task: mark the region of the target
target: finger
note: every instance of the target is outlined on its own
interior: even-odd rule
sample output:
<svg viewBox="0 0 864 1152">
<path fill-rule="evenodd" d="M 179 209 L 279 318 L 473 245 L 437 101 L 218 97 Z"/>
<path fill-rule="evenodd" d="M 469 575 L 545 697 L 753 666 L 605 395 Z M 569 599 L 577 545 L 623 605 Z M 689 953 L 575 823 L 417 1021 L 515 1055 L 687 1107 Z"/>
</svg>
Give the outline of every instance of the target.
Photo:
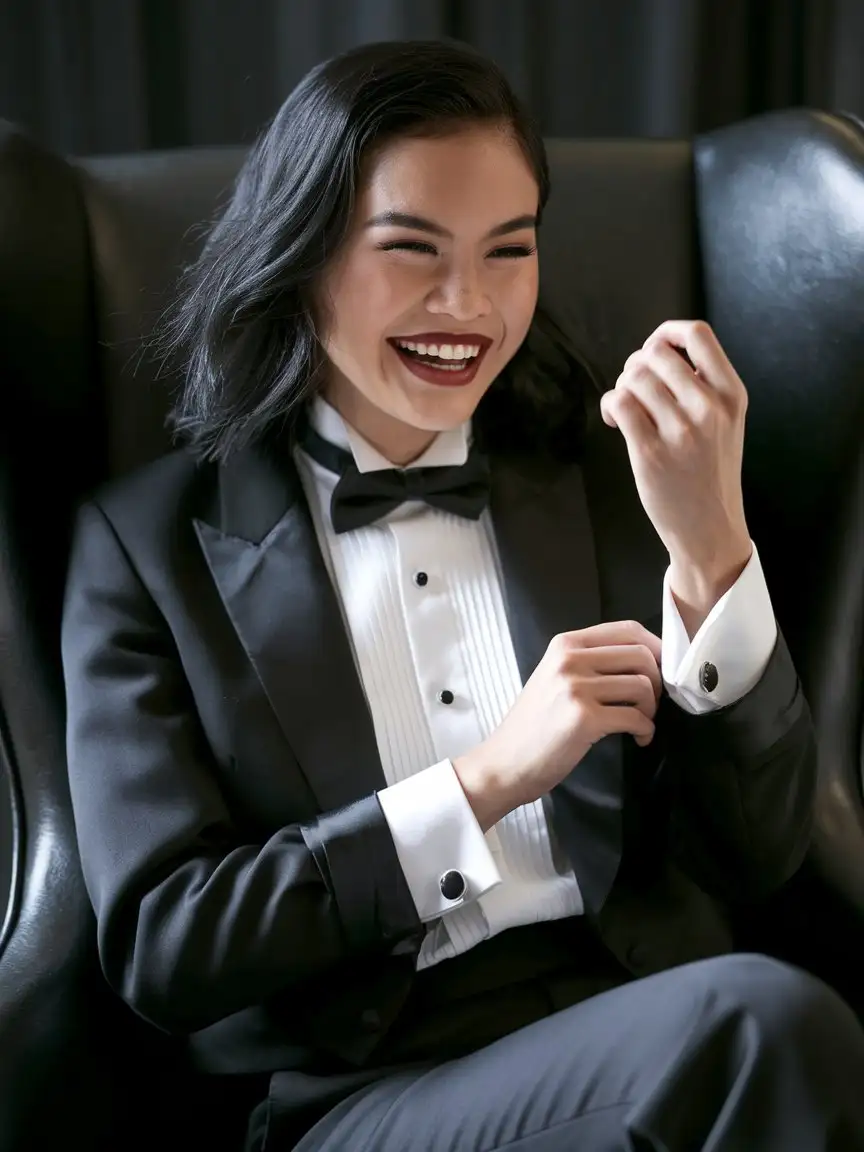
<svg viewBox="0 0 864 1152">
<path fill-rule="evenodd" d="M 602 395 L 600 401 L 600 408 L 601 416 L 605 424 L 612 428 L 617 428 L 617 424 L 610 406 L 609 398 L 614 396 L 614 391 L 610 390 Z"/>
<path fill-rule="evenodd" d="M 668 342 L 654 340 L 648 342 L 640 354 L 640 361 L 663 382 L 670 395 L 689 421 L 697 427 L 702 427 L 710 418 L 719 398 L 723 398 L 725 394 L 719 394 L 701 379 L 684 358 Z"/>
<path fill-rule="evenodd" d="M 626 370 L 616 385 L 616 391 L 629 392 L 647 414 L 662 439 L 668 443 L 677 443 L 689 425 L 684 412 L 663 380 L 650 368 L 643 361 Z M 619 419 L 619 425 L 626 439 L 628 434 L 626 419 Z"/>
<path fill-rule="evenodd" d="M 661 639 L 635 620 L 605 622 L 582 629 L 562 634 L 562 638 L 571 646 L 584 648 L 603 647 L 614 645 L 645 645 L 659 663 L 661 652 Z"/>
<path fill-rule="evenodd" d="M 659 698 L 662 693 L 662 678 L 659 665 L 659 660 L 646 645 L 623 645 L 589 650 L 593 668 L 595 672 L 606 675 L 615 675 L 628 674 L 645 676 L 650 680 L 655 697 Z"/>
<path fill-rule="evenodd" d="M 598 676 L 591 686 L 595 700 L 607 706 L 628 706 L 637 708 L 651 720 L 657 712 L 658 701 L 651 678 L 643 675 L 624 674 L 618 675 Z"/>
<path fill-rule="evenodd" d="M 654 722 L 650 719 L 638 708 L 612 705 L 602 708 L 602 730 L 604 735 L 609 735 L 615 733 L 623 733 L 633 735 L 637 744 L 644 747 L 651 742 L 655 729 Z"/>
<path fill-rule="evenodd" d="M 717 390 L 731 395 L 743 389 L 743 385 L 711 327 L 705 321 L 671 320 L 660 325 L 649 339 L 663 341 L 686 352 L 696 371 L 700 373 L 706 383 Z"/>
<path fill-rule="evenodd" d="M 628 445 L 649 441 L 657 436 L 657 427 L 649 414 L 635 395 L 625 389 L 616 387 L 613 391 L 605 393 L 601 401 L 601 406 L 606 409 L 604 419 L 607 424 L 620 430 Z"/>
</svg>

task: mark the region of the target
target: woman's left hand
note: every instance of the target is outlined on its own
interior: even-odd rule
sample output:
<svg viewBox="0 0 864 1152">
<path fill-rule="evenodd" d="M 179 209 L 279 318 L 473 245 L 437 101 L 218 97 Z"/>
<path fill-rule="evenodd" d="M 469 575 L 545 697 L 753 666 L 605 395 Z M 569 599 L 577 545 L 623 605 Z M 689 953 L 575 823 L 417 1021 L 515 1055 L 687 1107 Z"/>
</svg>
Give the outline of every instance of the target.
<svg viewBox="0 0 864 1152">
<path fill-rule="evenodd" d="M 749 558 L 752 548 L 744 514 L 741 475 L 747 392 L 707 322 L 697 321 L 670 321 L 661 325 L 637 352 L 630 356 L 614 388 L 600 399 L 604 423 L 620 430 L 625 439 L 639 495 L 647 514 L 670 555 L 673 570 L 706 587 L 733 583 Z"/>
</svg>

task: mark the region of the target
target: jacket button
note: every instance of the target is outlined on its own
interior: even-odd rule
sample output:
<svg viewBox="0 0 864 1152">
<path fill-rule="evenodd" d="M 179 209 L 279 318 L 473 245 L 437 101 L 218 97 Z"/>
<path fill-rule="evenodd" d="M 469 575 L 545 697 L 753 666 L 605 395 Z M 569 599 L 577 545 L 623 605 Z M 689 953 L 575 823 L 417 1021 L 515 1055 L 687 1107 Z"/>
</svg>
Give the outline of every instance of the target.
<svg viewBox="0 0 864 1152">
<path fill-rule="evenodd" d="M 376 1009 L 368 1008 L 361 1013 L 361 1022 L 363 1031 L 370 1034 L 379 1032 L 381 1028 L 381 1019 L 380 1014 Z"/>
</svg>

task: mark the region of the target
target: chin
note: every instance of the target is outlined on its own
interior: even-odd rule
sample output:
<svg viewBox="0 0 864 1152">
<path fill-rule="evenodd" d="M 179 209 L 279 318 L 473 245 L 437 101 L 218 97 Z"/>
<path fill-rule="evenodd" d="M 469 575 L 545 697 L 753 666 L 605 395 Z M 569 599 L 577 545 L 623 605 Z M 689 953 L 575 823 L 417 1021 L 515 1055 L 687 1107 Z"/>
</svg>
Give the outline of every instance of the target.
<svg viewBox="0 0 864 1152">
<path fill-rule="evenodd" d="M 406 397 L 407 404 L 398 418 L 418 429 L 432 433 L 449 431 L 469 421 L 473 416 L 489 385 L 480 389 L 453 389 L 452 394 L 448 394 L 449 390 L 441 389 L 442 394 L 428 395 L 421 397 Z"/>
</svg>

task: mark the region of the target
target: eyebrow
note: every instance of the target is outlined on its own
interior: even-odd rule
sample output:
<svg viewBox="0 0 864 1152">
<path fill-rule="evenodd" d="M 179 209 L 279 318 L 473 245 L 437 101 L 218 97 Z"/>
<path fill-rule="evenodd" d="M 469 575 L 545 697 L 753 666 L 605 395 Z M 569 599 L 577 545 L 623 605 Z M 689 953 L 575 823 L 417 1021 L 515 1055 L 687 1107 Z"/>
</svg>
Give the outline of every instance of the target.
<svg viewBox="0 0 864 1152">
<path fill-rule="evenodd" d="M 441 237 L 452 239 L 452 233 L 435 222 L 414 214 L 397 211 L 385 211 L 371 218 L 365 223 L 364 228 L 388 226 L 402 227 Z M 523 214 L 493 227 L 484 238 L 489 239 L 500 237 L 527 228 L 535 228 L 537 224 L 536 214 Z"/>
</svg>

